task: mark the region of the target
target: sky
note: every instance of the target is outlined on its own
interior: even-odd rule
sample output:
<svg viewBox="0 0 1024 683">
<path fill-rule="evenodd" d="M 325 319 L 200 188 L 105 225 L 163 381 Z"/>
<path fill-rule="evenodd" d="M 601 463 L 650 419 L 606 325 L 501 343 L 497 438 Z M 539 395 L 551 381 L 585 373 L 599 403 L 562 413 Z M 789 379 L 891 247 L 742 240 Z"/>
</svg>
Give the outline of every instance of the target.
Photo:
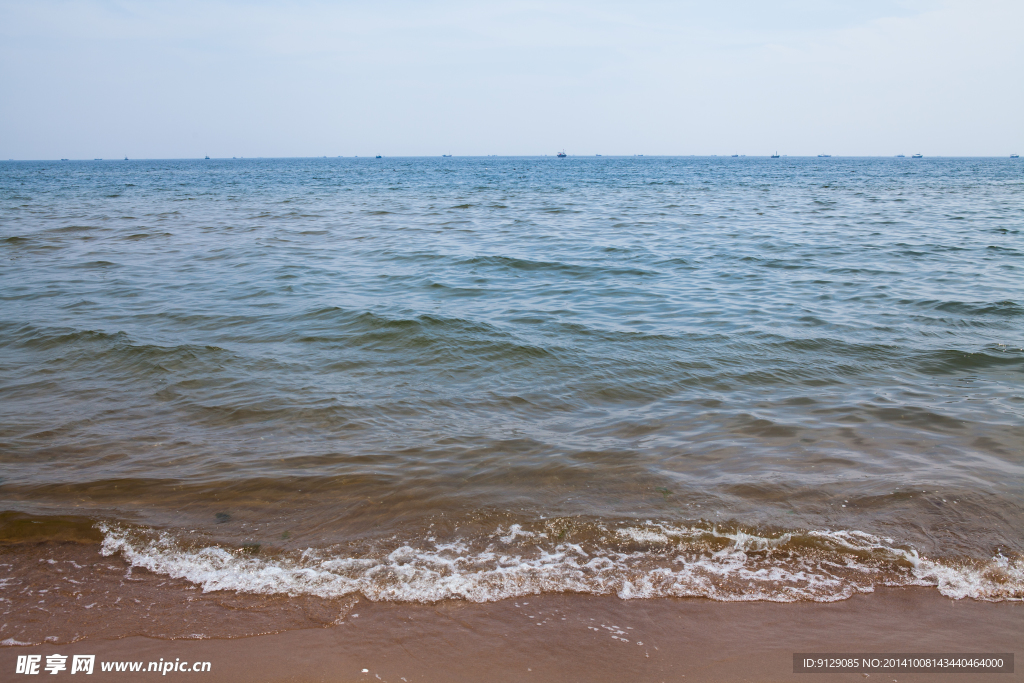
<svg viewBox="0 0 1024 683">
<path fill-rule="evenodd" d="M 488 1 L 264 2 L 161 0 L 0 0 L 0 159 L 353 156 L 514 155 L 555 154 L 651 155 L 730 154 L 992 156 L 1024 152 L 1024 3 L 1020 0 L 774 0 Z"/>
</svg>

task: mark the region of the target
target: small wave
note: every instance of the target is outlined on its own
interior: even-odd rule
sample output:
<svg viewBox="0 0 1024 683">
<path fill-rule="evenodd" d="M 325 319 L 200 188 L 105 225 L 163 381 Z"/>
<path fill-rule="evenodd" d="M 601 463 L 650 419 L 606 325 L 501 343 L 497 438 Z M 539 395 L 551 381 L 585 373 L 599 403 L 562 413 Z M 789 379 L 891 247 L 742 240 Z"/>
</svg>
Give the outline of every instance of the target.
<svg viewBox="0 0 1024 683">
<path fill-rule="evenodd" d="M 1013 301 L 1006 300 L 988 303 L 974 303 L 951 301 L 938 303 L 934 306 L 935 310 L 952 313 L 964 316 L 983 316 L 990 315 L 1012 317 L 1024 315 L 1024 307 Z M 932 304 L 936 302 L 926 302 Z"/>
<path fill-rule="evenodd" d="M 102 229 L 95 226 L 69 225 L 63 227 L 51 229 L 47 232 L 64 233 L 71 233 L 84 232 L 93 230 Z"/>
<path fill-rule="evenodd" d="M 121 554 L 132 566 L 192 582 L 206 591 L 226 590 L 258 594 L 310 595 L 332 598 L 358 593 L 373 601 L 433 602 L 452 598 L 484 602 L 541 593 L 562 592 L 614 594 L 624 599 L 666 597 L 700 597 L 723 601 L 837 601 L 884 586 L 935 586 L 944 596 L 992 601 L 1024 600 L 1024 561 L 999 556 L 989 559 L 934 560 L 922 557 L 912 548 L 861 531 L 794 531 L 766 534 L 738 527 L 652 523 L 614 526 L 592 525 L 591 535 L 574 533 L 572 520 L 552 519 L 527 525 L 514 523 L 477 537 L 399 541 L 358 554 L 335 548 L 310 549 L 290 555 L 262 556 L 250 546 L 240 548 L 187 543 L 171 533 L 101 523 L 103 555 Z"/>
<path fill-rule="evenodd" d="M 488 359 L 501 358 L 508 361 L 552 357 L 553 349 L 531 343 L 488 323 L 470 319 L 424 314 L 413 317 L 393 317 L 366 311 L 357 311 L 336 307 L 327 307 L 308 311 L 292 319 L 299 322 L 314 321 L 325 327 L 298 338 L 302 343 L 323 343 L 342 342 L 351 347 L 370 348 L 376 350 L 415 350 L 420 356 L 419 362 L 440 357 L 447 359 L 471 355 Z"/>
<path fill-rule="evenodd" d="M 554 261 L 540 261 L 504 256 L 477 256 L 461 261 L 462 265 L 472 267 L 483 267 L 533 272 L 538 271 L 546 271 L 581 277 L 600 275 L 617 275 L 652 276 L 660 274 L 654 271 L 631 267 L 601 266 L 594 266 Z"/>
<path fill-rule="evenodd" d="M 75 268 L 89 269 L 98 268 L 120 267 L 120 265 L 116 263 L 104 260 L 97 260 L 81 263 L 70 267 Z"/>
<path fill-rule="evenodd" d="M 6 325 L 0 324 L 0 329 L 9 330 L 6 343 L 14 342 L 29 347 L 43 349 L 53 348 L 78 342 L 122 343 L 127 341 L 127 336 L 124 332 L 111 333 L 95 330 L 43 327 L 30 324 L 18 325 L 14 323 Z"/>
<path fill-rule="evenodd" d="M 166 232 L 153 232 L 151 233 L 135 233 L 124 237 L 123 239 L 131 241 L 135 241 L 158 237 L 169 237 L 173 236 L 172 233 Z"/>
<path fill-rule="evenodd" d="M 1011 347 L 974 351 L 965 351 L 950 349 L 936 351 L 920 355 L 916 360 L 916 365 L 921 372 L 932 374 L 951 374 L 997 367 L 1001 367 L 1008 371 L 1024 369 L 1020 354 Z"/>
<path fill-rule="evenodd" d="M 38 645 L 41 643 L 19 641 L 13 638 L 8 638 L 0 642 L 0 646 L 10 647 L 17 646 L 33 646 Z"/>
<path fill-rule="evenodd" d="M 919 308 L 928 309 L 961 317 L 987 316 L 1014 317 L 1024 315 L 1024 307 L 1017 302 L 1010 300 L 1006 300 L 991 302 L 974 302 L 931 300 L 912 300 L 904 299 L 897 302 L 902 305 L 909 305 Z"/>
<path fill-rule="evenodd" d="M 99 361 L 105 363 L 108 370 L 118 370 L 131 373 L 146 372 L 155 372 L 163 375 L 170 366 L 176 364 L 189 365 L 201 360 L 211 361 L 214 367 L 218 366 L 228 357 L 235 357 L 220 347 L 209 345 L 184 344 L 168 346 L 135 342 L 124 332 L 111 333 L 97 330 L 41 327 L 30 324 L 24 324 L 17 327 L 0 324 L 0 331 L 13 328 L 6 339 L 0 340 L 0 347 L 10 344 L 37 350 L 62 350 L 64 354 L 63 360 L 77 362 L 85 360 Z"/>
</svg>

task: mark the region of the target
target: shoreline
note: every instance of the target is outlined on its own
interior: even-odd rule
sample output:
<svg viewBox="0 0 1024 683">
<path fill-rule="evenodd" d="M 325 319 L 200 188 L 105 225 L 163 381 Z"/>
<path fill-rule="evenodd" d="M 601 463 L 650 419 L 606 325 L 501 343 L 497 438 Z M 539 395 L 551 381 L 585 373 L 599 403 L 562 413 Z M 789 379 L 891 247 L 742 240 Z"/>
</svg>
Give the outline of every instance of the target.
<svg viewBox="0 0 1024 683">
<path fill-rule="evenodd" d="M 211 661 L 209 680 L 274 682 L 339 681 L 627 681 L 854 681 L 968 680 L 973 682 L 1022 680 L 1019 666 L 1014 674 L 793 674 L 793 652 L 900 653 L 983 653 L 1014 652 L 1024 640 L 1024 603 L 1014 602 L 993 603 L 945 598 L 932 588 L 882 588 L 835 603 L 720 602 L 697 598 L 667 598 L 632 600 L 580 594 L 544 594 L 489 603 L 446 601 L 434 604 L 380 603 L 359 600 L 338 624 L 248 637 L 168 640 L 136 636 L 117 639 L 87 638 L 73 643 L 0 648 L 0 669 L 13 671 L 17 655 L 94 654 L 98 661 Z M 102 673 L 97 664 L 96 680 L 126 680 L 126 673 Z"/>
<path fill-rule="evenodd" d="M 7 165 L 5 268 L 10 315 L 0 322 L 0 409 L 0 672 L 36 657 L 100 656 L 97 679 L 141 680 L 150 663 L 210 662 L 210 681 L 793 681 L 1018 680 L 1013 674 L 793 674 L 794 656 L 1002 656 L 1024 641 L 1024 461 L 1021 241 L 1012 219 L 1024 204 L 1018 165 L 996 161 L 750 161 L 729 161 L 426 160 L 223 162 L 147 162 Z"/>
</svg>

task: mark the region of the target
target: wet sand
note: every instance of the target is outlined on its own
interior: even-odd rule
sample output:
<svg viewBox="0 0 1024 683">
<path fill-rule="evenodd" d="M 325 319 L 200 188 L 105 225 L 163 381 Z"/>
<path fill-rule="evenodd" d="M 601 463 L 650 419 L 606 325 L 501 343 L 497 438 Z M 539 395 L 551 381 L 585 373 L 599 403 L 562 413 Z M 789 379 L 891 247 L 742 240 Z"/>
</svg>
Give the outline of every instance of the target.
<svg viewBox="0 0 1024 683">
<path fill-rule="evenodd" d="M 155 660 L 211 661 L 210 674 L 170 672 L 168 677 L 225 681 L 407 681 L 758 681 L 974 681 L 1022 681 L 1019 665 L 1014 674 L 793 674 L 793 652 L 1019 652 L 1024 639 L 1024 604 L 949 600 L 930 588 L 883 589 L 836 603 L 723 603 L 700 599 L 622 600 L 614 597 L 561 594 L 481 604 L 452 601 L 428 605 L 357 602 L 337 625 L 244 638 L 192 640 L 166 640 L 153 638 L 87 639 L 70 644 L 2 648 L 0 670 L 14 672 L 16 655 L 95 654 L 98 660 Z M 154 677 L 121 673 L 100 673 L 98 664 L 93 680 L 125 680 Z"/>
</svg>

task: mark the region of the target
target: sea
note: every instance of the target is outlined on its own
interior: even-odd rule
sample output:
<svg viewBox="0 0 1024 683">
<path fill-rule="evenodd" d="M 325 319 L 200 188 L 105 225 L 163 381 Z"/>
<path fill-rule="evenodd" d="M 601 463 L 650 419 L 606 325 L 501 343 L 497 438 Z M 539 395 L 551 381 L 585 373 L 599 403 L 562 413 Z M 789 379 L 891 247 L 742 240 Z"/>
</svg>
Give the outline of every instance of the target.
<svg viewBox="0 0 1024 683">
<path fill-rule="evenodd" d="M 210 635 L 220 628 L 193 608 L 188 627 L 175 625 L 188 605 L 252 610 L 263 631 L 281 628 L 289 608 L 328 624 L 359 600 L 378 602 L 494 601 L 546 593 L 615 595 L 625 600 L 696 597 L 719 601 L 837 601 L 884 586 L 925 586 L 953 599 L 1024 600 L 1024 165 L 1014 158 L 548 157 L 346 158 L 0 162 L 0 576 L 4 643 L 64 642 L 91 634 Z"/>
</svg>

